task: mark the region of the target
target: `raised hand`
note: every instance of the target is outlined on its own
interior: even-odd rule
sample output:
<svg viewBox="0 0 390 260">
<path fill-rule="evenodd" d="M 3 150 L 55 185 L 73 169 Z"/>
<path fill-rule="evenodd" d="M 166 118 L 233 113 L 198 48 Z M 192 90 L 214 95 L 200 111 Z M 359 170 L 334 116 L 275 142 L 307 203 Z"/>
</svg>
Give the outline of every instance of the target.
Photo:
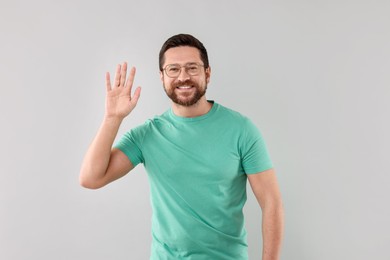
<svg viewBox="0 0 390 260">
<path fill-rule="evenodd" d="M 138 101 L 140 95 L 141 89 L 140 87 L 137 87 L 132 97 L 131 92 L 136 70 L 134 66 L 130 69 L 128 77 L 126 81 L 127 68 L 127 64 L 125 61 L 122 65 L 118 64 L 116 69 L 115 78 L 112 87 L 109 72 L 106 73 L 106 112 L 105 116 L 108 118 L 115 118 L 122 119 L 126 117 L 135 107 Z"/>
</svg>

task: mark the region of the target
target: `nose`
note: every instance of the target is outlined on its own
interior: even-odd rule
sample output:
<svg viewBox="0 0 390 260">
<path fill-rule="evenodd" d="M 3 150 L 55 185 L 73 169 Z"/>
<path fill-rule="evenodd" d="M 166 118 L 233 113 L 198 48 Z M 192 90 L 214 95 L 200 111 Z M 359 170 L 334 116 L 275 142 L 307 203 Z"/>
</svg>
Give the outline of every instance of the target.
<svg viewBox="0 0 390 260">
<path fill-rule="evenodd" d="M 185 81 L 189 79 L 190 77 L 190 76 L 187 72 L 186 68 L 184 67 L 182 67 L 180 71 L 180 73 L 177 78 L 180 81 Z"/>
</svg>

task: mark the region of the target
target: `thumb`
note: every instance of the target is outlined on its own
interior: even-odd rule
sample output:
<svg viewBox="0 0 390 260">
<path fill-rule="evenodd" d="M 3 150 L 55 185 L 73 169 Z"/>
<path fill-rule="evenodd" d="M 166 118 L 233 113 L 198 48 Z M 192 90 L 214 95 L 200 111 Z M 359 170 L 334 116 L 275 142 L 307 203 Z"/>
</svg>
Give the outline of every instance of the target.
<svg viewBox="0 0 390 260">
<path fill-rule="evenodd" d="M 136 105 L 140 96 L 141 92 L 141 87 L 137 87 L 130 102 L 134 105 Z"/>
</svg>

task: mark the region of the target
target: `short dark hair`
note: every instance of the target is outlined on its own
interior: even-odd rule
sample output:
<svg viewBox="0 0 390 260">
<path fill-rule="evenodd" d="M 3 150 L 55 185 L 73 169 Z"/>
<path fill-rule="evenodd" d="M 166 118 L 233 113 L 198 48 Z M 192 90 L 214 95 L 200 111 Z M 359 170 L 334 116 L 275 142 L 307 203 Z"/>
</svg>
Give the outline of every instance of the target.
<svg viewBox="0 0 390 260">
<path fill-rule="evenodd" d="M 171 48 L 183 46 L 188 46 L 193 47 L 198 49 L 200 54 L 201 59 L 205 68 L 208 68 L 209 66 L 208 56 L 207 51 L 203 44 L 198 39 L 191 35 L 187 34 L 179 34 L 171 37 L 164 43 L 160 51 L 159 56 L 159 68 L 161 72 L 163 69 L 163 65 L 165 61 L 165 57 L 164 55 L 167 50 Z"/>
</svg>

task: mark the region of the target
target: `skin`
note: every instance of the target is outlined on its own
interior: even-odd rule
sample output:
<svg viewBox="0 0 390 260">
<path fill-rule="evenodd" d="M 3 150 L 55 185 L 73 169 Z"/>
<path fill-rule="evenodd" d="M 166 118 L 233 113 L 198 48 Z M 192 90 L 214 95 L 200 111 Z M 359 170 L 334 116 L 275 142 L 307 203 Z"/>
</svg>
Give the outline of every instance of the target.
<svg viewBox="0 0 390 260">
<path fill-rule="evenodd" d="M 121 178 L 134 168 L 133 165 L 124 153 L 117 149 L 111 149 L 121 123 L 124 118 L 129 115 L 136 105 L 140 96 L 141 88 L 137 88 L 131 97 L 131 93 L 135 72 L 135 68 L 131 68 L 126 81 L 127 67 L 127 62 L 122 65 L 118 65 L 116 69 L 115 81 L 111 85 L 110 74 L 106 72 L 106 107 L 103 121 L 85 156 L 82 164 L 79 178 L 80 184 L 84 187 L 92 189 L 98 189 L 117 179 Z"/>
<path fill-rule="evenodd" d="M 281 246 L 282 242 L 284 225 L 284 214 L 281 196 L 277 181 L 276 175 L 274 169 L 270 169 L 263 172 L 249 175 L 247 175 L 251 188 L 262 210 L 262 227 L 263 245 L 262 260 L 276 260 L 280 259 Z"/>
<path fill-rule="evenodd" d="M 178 64 L 183 66 L 188 63 L 194 63 L 204 64 L 202 63 L 199 52 L 196 48 L 184 46 L 168 49 L 165 53 L 165 62 L 163 68 L 168 64 Z M 180 82 L 184 82 L 187 80 L 191 80 L 197 82 L 199 86 L 203 89 L 205 89 L 210 80 L 211 68 L 209 67 L 203 72 L 196 76 L 191 76 L 186 73 L 184 69 L 182 69 L 180 75 L 176 78 L 171 78 L 167 76 L 164 72 L 160 72 L 160 78 L 166 91 L 172 91 L 173 86 L 171 86 Z M 192 106 L 185 106 L 177 104 L 172 101 L 172 108 L 174 113 L 179 116 L 186 117 L 194 117 L 199 116 L 205 114 L 210 110 L 212 105 L 209 102 L 208 103 L 205 94 L 197 103 Z M 175 91 L 179 98 L 184 100 L 192 97 L 195 90 L 193 89 L 185 90 L 173 89 Z"/>
<path fill-rule="evenodd" d="M 111 84 L 110 74 L 106 72 L 106 108 L 103 121 L 84 158 L 80 173 L 80 184 L 84 187 L 92 189 L 101 188 L 109 183 L 122 177 L 135 168 L 126 155 L 118 149 L 111 149 L 121 123 L 125 117 L 129 115 L 135 107 L 140 96 L 141 88 L 137 87 L 131 96 L 135 72 L 135 67 L 131 68 L 127 77 L 127 62 L 117 66 L 114 80 Z M 279 260 L 283 231 L 283 212 L 282 201 L 274 169 L 258 173 L 247 176 L 254 194 L 262 210 L 263 260 Z M 160 78 L 166 91 L 175 91 L 178 98 L 184 100 L 192 98 L 196 88 L 184 89 L 179 89 L 175 87 L 189 79 L 196 83 L 201 88 L 205 89 L 210 80 L 211 68 L 205 68 L 198 76 L 189 76 L 183 68 L 178 78 L 170 78 L 160 71 Z M 193 62 L 202 64 L 199 52 L 196 48 L 186 47 L 170 48 L 165 54 L 165 64 L 178 64 L 183 65 Z M 172 102 L 172 110 L 176 115 L 184 117 L 194 117 L 206 114 L 212 106 L 203 95 L 194 105 L 186 106 Z"/>
</svg>

